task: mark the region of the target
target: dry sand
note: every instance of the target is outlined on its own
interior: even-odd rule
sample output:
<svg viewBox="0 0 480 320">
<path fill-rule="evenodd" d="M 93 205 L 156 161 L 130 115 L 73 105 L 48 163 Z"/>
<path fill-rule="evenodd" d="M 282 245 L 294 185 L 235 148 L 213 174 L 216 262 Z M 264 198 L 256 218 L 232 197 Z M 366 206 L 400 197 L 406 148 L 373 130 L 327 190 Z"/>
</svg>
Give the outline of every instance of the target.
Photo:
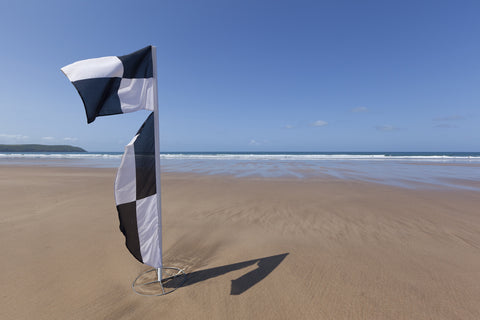
<svg viewBox="0 0 480 320">
<path fill-rule="evenodd" d="M 137 262 L 125 249 L 123 236 L 119 231 L 113 196 L 114 169 L 15 167 L 0 166 L 0 239 L 2 256 L 0 264 L 1 297 L 0 319 L 480 319 L 480 192 L 449 190 L 412 190 L 355 181 L 323 179 L 241 178 L 184 174 L 164 174 L 163 181 L 164 264 L 183 267 L 189 275 L 186 285 L 165 297 L 144 297 L 136 295 L 131 288 L 131 281 L 148 267 Z"/>
</svg>

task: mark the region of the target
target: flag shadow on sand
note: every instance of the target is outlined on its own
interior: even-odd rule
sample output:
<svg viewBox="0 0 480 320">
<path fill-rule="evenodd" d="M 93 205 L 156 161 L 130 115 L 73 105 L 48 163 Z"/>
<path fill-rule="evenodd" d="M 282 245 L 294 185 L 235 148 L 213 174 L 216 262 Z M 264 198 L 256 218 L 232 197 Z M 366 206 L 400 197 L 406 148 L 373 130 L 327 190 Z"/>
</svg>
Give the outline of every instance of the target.
<svg viewBox="0 0 480 320">
<path fill-rule="evenodd" d="M 188 286 L 203 281 L 223 275 L 227 273 L 245 268 L 257 264 L 257 268 L 231 281 L 231 295 L 240 295 L 268 276 L 285 258 L 289 253 L 281 254 L 237 263 L 188 273 L 186 275 L 186 281 L 182 286 Z"/>
</svg>

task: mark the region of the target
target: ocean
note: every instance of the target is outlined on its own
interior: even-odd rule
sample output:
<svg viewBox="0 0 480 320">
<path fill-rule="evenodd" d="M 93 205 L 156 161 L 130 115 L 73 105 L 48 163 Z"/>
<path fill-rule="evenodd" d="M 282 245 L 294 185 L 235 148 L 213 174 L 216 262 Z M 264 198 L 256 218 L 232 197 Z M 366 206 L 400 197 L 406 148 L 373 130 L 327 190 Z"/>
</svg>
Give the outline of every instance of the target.
<svg viewBox="0 0 480 320">
<path fill-rule="evenodd" d="M 400 186 L 410 188 L 422 186 L 426 188 L 435 188 L 439 187 L 458 188 L 480 191 L 480 152 L 165 152 L 161 154 L 161 172 L 189 172 L 203 174 L 211 174 L 232 175 L 238 177 L 292 177 L 300 179 L 311 177 L 330 177 L 342 179 L 353 179 Z M 0 153 L 0 165 L 71 167 L 115 168 L 120 165 L 122 152 L 89 152 L 87 153 Z"/>
</svg>

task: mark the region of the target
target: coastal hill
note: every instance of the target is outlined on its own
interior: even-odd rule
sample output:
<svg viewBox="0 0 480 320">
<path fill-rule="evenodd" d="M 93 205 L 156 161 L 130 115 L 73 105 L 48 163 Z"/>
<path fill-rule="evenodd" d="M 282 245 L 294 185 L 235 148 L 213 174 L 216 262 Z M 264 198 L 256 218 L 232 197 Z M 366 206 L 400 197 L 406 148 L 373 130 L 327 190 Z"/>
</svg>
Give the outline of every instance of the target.
<svg viewBox="0 0 480 320">
<path fill-rule="evenodd" d="M 4 144 L 0 144 L 0 152 L 87 152 L 82 148 L 69 145 L 52 145 L 30 144 L 8 145 Z"/>
</svg>

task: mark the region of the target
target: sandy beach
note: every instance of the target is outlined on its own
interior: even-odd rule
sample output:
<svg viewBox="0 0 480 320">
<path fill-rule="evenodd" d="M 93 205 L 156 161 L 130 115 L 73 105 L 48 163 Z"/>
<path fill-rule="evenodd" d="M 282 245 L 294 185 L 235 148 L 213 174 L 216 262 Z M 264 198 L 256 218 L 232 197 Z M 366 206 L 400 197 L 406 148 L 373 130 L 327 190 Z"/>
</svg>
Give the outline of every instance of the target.
<svg viewBox="0 0 480 320">
<path fill-rule="evenodd" d="M 164 265 L 184 268 L 188 278 L 184 286 L 164 297 L 145 297 L 136 295 L 130 287 L 134 278 L 149 267 L 138 263 L 125 248 L 123 236 L 119 230 L 113 195 L 114 169 L 92 168 L 16 167 L 0 166 L 0 240 L 2 251 L 0 279 L 2 285 L 0 319 L 480 319 L 480 192 L 455 189 L 409 189 L 361 181 L 320 177 L 304 178 L 242 178 L 218 175 L 198 175 L 190 173 L 165 173 L 162 180 Z"/>
</svg>

